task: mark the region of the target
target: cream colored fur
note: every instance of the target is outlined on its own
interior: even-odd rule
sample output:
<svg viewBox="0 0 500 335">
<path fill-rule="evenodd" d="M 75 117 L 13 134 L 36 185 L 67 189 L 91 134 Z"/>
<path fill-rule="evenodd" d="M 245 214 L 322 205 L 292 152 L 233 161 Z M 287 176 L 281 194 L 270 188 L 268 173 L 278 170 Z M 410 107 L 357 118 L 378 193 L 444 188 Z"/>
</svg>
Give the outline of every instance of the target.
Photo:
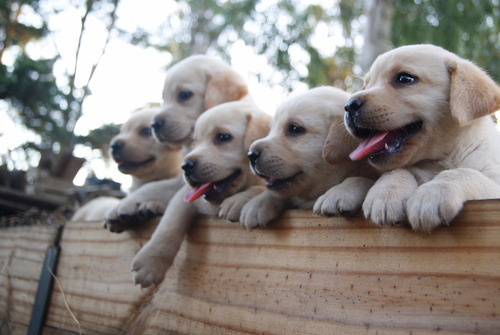
<svg viewBox="0 0 500 335">
<path fill-rule="evenodd" d="M 187 58 L 174 65 L 168 70 L 163 90 L 163 103 L 160 110 L 153 121 L 154 134 L 158 141 L 181 144 L 189 144 L 192 139 L 192 133 L 196 119 L 206 110 L 221 103 L 245 99 L 251 101 L 247 86 L 242 77 L 227 64 L 217 58 L 205 55 L 195 55 Z"/>
<path fill-rule="evenodd" d="M 263 191 L 262 181 L 250 172 L 247 155 L 249 145 L 255 140 L 267 134 L 271 117 L 261 111 L 253 103 L 239 102 L 230 102 L 211 108 L 199 117 L 195 126 L 193 148 L 186 156 L 183 163 L 185 184 L 174 196 L 168 206 L 157 228 L 148 243 L 137 253 L 132 262 L 134 282 L 144 287 L 159 283 L 163 280 L 166 270 L 170 267 L 184 238 L 186 232 L 195 217 L 200 214 L 215 215 L 228 220 L 236 220 L 242 207 L 250 198 Z M 192 186 L 196 186 L 209 182 L 218 185 L 217 190 L 212 186 L 204 199 L 200 198 L 188 203 L 183 199 Z M 221 181 L 227 180 L 229 176 L 234 176 L 229 183 L 221 187 Z"/>
<path fill-rule="evenodd" d="M 128 201 L 130 197 L 134 197 L 134 191 L 145 184 L 155 181 L 170 179 L 180 174 L 180 164 L 182 160 L 181 147 L 158 142 L 153 139 L 150 123 L 153 117 L 158 112 L 158 108 L 148 107 L 134 112 L 131 116 L 121 127 L 119 134 L 112 139 L 110 145 L 110 153 L 113 159 L 117 162 L 119 171 L 125 174 L 131 175 L 133 180 L 129 195 L 123 200 L 111 197 L 100 197 L 92 200 L 79 208 L 73 216 L 71 221 L 101 221 L 106 217 L 107 219 L 137 211 L 138 204 L 134 201 Z M 141 211 L 158 211 L 161 205 L 156 202 L 151 201 L 142 203 Z M 126 207 L 127 202 L 131 208 Z M 180 187 L 180 182 L 176 188 Z"/>
<path fill-rule="evenodd" d="M 174 65 L 167 72 L 163 90 L 163 102 L 160 108 L 151 121 L 155 138 L 159 142 L 177 146 L 182 145 L 185 152 L 189 150 L 195 121 L 207 109 L 225 102 L 243 100 L 249 102 L 253 101 L 248 92 L 248 88 L 241 76 L 228 65 L 217 58 L 205 55 L 196 55 L 188 57 Z M 163 214 L 166 206 L 172 197 L 184 184 L 180 175 L 176 179 L 153 182 L 140 188 L 120 203 L 116 208 L 109 212 L 106 218 L 108 229 L 115 232 L 120 232 L 135 224 L 142 219 Z"/>
<path fill-rule="evenodd" d="M 370 190 L 363 205 L 365 216 L 380 225 L 396 223 L 407 219 L 414 230 L 428 232 L 442 224 L 449 224 L 461 211 L 465 202 L 469 200 L 500 197 L 500 138 L 492 119 L 489 115 L 500 108 L 500 88 L 485 72 L 471 62 L 434 45 L 413 45 L 398 48 L 379 56 L 366 76 L 363 90 L 351 97 L 363 103 L 356 117 L 356 125 L 365 128 L 390 131 L 416 121 L 422 124 L 421 130 L 402 144 L 401 150 L 388 155 L 376 155 L 368 160 L 375 168 L 384 173 Z M 415 78 L 413 82 L 404 84 L 398 83 L 401 74 Z M 350 132 L 356 132 L 351 122 Z"/>
<path fill-rule="evenodd" d="M 317 214 L 332 215 L 349 212 L 353 213 L 360 209 L 364 196 L 363 190 L 367 191 L 373 182 L 367 178 L 373 175 L 373 169 L 365 163 L 353 162 L 349 160 L 347 147 L 355 148 L 357 144 L 348 134 L 343 124 L 343 108 L 349 96 L 345 91 L 331 87 L 319 87 L 291 97 L 282 103 L 277 110 L 268 136 L 253 143 L 249 153 L 253 172 L 266 180 L 267 190 L 250 201 L 242 210 L 240 222 L 249 229 L 265 225 L 278 217 L 284 208 L 313 208 L 313 204 L 318 200 L 313 209 Z M 326 163 L 322 158 L 323 146 L 330 131 L 339 139 L 332 139 L 330 144 L 339 154 L 338 161 L 333 164 Z M 345 184 L 340 184 L 349 177 L 355 178 L 347 180 Z"/>
</svg>

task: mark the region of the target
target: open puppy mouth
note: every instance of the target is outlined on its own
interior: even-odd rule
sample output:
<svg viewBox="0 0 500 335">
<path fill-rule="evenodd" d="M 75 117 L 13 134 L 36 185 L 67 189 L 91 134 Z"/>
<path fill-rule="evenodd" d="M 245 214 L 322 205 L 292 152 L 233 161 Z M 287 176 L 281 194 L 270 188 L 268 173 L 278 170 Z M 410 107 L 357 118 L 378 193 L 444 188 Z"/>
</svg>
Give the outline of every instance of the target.
<svg viewBox="0 0 500 335">
<path fill-rule="evenodd" d="M 257 174 L 259 177 L 264 179 L 265 185 L 269 190 L 276 191 L 278 192 L 283 189 L 288 187 L 289 185 L 293 183 L 298 176 L 302 174 L 302 172 L 297 172 L 297 173 L 289 177 L 279 179 L 266 176 L 262 174 L 258 173 Z"/>
<path fill-rule="evenodd" d="M 363 134 L 364 139 L 354 151 L 348 156 L 354 161 L 362 159 L 367 156 L 371 159 L 373 159 L 382 155 L 388 155 L 398 153 L 403 150 L 403 144 L 417 134 L 422 129 L 423 121 L 415 121 L 401 128 L 389 131 L 382 131 L 371 129 L 357 128 L 355 132 L 357 134 Z"/>
<path fill-rule="evenodd" d="M 124 171 L 133 171 L 140 167 L 150 163 L 154 161 L 155 157 L 153 156 L 141 162 L 132 162 L 114 158 L 115 162 L 118 164 L 118 169 L 123 172 Z"/>
<path fill-rule="evenodd" d="M 216 199 L 220 197 L 227 189 L 232 182 L 237 179 L 240 174 L 241 174 L 241 170 L 238 169 L 226 178 L 222 180 L 215 182 L 200 182 L 191 180 L 187 177 L 189 184 L 192 188 L 185 194 L 184 199 L 185 202 L 192 202 L 199 198 L 203 196 L 207 201 L 211 201 Z"/>
</svg>

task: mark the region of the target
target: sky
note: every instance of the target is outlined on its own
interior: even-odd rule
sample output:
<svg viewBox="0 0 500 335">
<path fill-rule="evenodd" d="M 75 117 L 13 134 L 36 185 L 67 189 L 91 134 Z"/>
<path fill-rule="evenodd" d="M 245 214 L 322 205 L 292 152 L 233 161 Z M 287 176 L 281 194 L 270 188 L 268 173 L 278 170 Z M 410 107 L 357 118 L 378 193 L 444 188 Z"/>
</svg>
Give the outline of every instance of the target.
<svg viewBox="0 0 500 335">
<path fill-rule="evenodd" d="M 92 95 L 85 100 L 83 107 L 83 115 L 76 125 L 75 133 L 84 135 L 91 129 L 99 127 L 107 123 L 124 123 L 134 110 L 150 102 L 160 102 L 163 83 L 171 57 L 168 53 L 132 45 L 118 38 L 111 38 L 90 85 Z M 70 0 L 47 0 L 46 3 L 64 9 L 50 19 L 49 28 L 52 32 L 50 38 L 43 42 L 29 44 L 27 49 L 32 57 L 53 57 L 57 49 L 63 58 L 55 68 L 56 75 L 71 70 L 74 65 L 72 53 L 76 48 L 76 39 L 79 29 L 78 23 L 81 15 L 76 8 L 70 7 Z M 230 50 L 231 66 L 247 80 L 250 91 L 258 105 L 265 111 L 271 114 L 288 94 L 278 85 L 271 87 L 266 82 L 259 82 L 255 74 L 257 68 L 264 77 L 272 75 L 273 71 L 265 57 L 256 55 L 250 47 L 239 41 Z M 176 6 L 175 0 L 120 0 L 117 25 L 122 29 L 133 31 L 139 27 L 145 30 L 153 30 L 160 25 Z M 113 161 L 100 159 L 98 152 L 81 147 L 74 151 L 77 156 L 86 158 L 87 162 L 74 181 L 76 185 L 82 185 L 88 173 L 93 170 L 99 178 L 111 178 L 123 184 L 125 189 L 130 185 L 130 177 L 119 173 Z M 0 100 L 0 154 L 4 154 L 10 149 L 16 148 L 27 140 L 33 140 L 33 136 L 25 132 L 8 116 L 6 103 Z M 104 24 L 95 18 L 89 18 L 87 29 L 89 33 L 83 41 L 83 57 L 89 65 L 99 56 L 100 45 L 104 44 L 106 33 Z M 323 48 L 322 52 L 327 55 L 335 52 L 336 46 L 343 45 L 342 34 L 335 31 L 325 25 L 317 25 L 316 34 L 311 43 Z M 290 50 L 292 61 L 300 66 L 306 64 L 308 60 L 300 50 Z M 325 8 L 335 6 L 338 0 L 305 0 L 300 4 L 321 3 Z M 19 19 L 36 25 L 36 15 L 24 10 Z M 14 62 L 16 52 L 15 48 L 3 56 L 3 63 Z M 308 87 L 304 84 L 297 83 L 294 91 L 305 91 Z M 262 6 L 279 0 L 263 0 Z M 362 37 L 358 40 L 355 44 L 362 44 Z M 83 82 L 85 78 L 77 78 L 77 85 L 79 80 Z"/>
<path fill-rule="evenodd" d="M 168 53 L 132 45 L 118 38 L 112 38 L 109 42 L 90 83 L 91 96 L 86 99 L 83 106 L 83 115 L 76 125 L 75 132 L 84 136 L 90 129 L 99 127 L 107 123 L 124 123 L 133 111 L 149 102 L 160 102 L 164 78 L 171 58 Z M 76 49 L 76 38 L 79 27 L 75 22 L 79 21 L 80 13 L 74 8 L 67 8 L 51 18 L 48 25 L 52 33 L 47 41 L 29 44 L 27 50 L 31 57 L 52 57 L 58 49 L 63 60 L 55 66 L 56 75 L 72 69 L 74 65 L 72 52 Z M 254 74 L 256 66 L 263 71 L 272 71 L 265 58 L 255 55 L 252 50 L 241 42 L 236 44 L 230 51 L 232 58 L 231 64 L 247 81 L 251 93 L 260 107 L 271 114 L 286 94 L 280 87 L 270 87 L 259 82 Z M 152 29 L 160 25 L 173 7 L 173 0 L 122 0 L 119 8 L 117 25 L 123 29 L 133 30 L 138 26 L 144 29 Z M 119 173 L 114 162 L 100 159 L 97 151 L 92 151 L 88 148 L 77 148 L 74 155 L 86 158 L 87 162 L 74 181 L 76 185 L 82 185 L 88 173 L 92 168 L 99 178 L 111 178 L 123 184 L 126 189 L 130 184 L 130 177 Z M 22 131 L 18 125 L 8 116 L 6 103 L 0 101 L 0 155 L 22 144 L 27 139 L 32 139 L 30 135 Z M 83 41 L 82 56 L 88 61 L 82 62 L 90 64 L 98 56 L 99 47 L 91 47 L 104 44 L 105 29 L 103 23 L 95 19 L 89 19 L 88 25 L 89 33 Z M 20 19 L 36 25 L 36 17 L 28 11 L 24 11 Z M 14 49 L 4 55 L 4 63 L 13 63 L 18 50 Z M 51 5 L 64 7 L 67 1 L 52 0 Z M 77 77 L 77 83 L 86 79 Z M 85 47 L 86 42 L 90 47 Z"/>
</svg>

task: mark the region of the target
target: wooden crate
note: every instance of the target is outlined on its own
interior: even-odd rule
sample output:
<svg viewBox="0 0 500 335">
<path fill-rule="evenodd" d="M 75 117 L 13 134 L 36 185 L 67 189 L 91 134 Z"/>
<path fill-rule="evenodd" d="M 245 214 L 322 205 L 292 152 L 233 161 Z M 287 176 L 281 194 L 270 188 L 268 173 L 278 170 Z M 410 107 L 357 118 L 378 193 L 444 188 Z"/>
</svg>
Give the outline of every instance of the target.
<svg viewBox="0 0 500 335">
<path fill-rule="evenodd" d="M 287 211 L 279 221 L 268 228 L 245 231 L 237 224 L 206 217 L 199 218 L 190 231 L 173 265 L 161 286 L 142 290 L 133 285 L 129 268 L 132 257 L 147 240 L 155 226 L 151 224 L 137 231 L 115 234 L 107 232 L 96 222 L 67 223 L 63 234 L 57 275 L 63 287 L 68 304 L 79 321 L 82 333 L 93 334 L 500 334 L 500 200 L 470 201 L 462 214 L 448 227 L 440 227 L 430 235 L 415 233 L 406 225 L 379 228 L 362 218 L 328 218 L 316 216 L 309 211 L 299 210 Z M 62 294 L 55 285 L 44 334 L 78 333 L 78 328 L 64 305 Z M 11 313 L 2 310 L 1 320 L 9 325 Z M 10 287 L 11 294 L 18 288 Z"/>
<path fill-rule="evenodd" d="M 0 229 L 0 334 L 26 334 L 29 322 L 45 255 L 47 248 L 56 242 L 60 226 L 31 226 L 29 227 L 17 227 L 6 229 Z"/>
</svg>

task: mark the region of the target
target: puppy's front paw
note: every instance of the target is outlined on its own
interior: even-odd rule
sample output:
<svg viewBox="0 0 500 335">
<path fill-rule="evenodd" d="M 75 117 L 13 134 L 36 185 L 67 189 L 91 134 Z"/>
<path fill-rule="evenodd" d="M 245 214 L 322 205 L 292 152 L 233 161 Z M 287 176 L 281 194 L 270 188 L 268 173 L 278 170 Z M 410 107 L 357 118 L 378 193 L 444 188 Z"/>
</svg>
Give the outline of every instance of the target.
<svg viewBox="0 0 500 335">
<path fill-rule="evenodd" d="M 155 201 L 145 201 L 140 204 L 137 210 L 137 214 L 140 219 L 145 220 L 160 216 L 162 216 L 166 208 L 165 204 Z"/>
<path fill-rule="evenodd" d="M 160 284 L 164 278 L 167 270 L 173 262 L 173 258 L 166 257 L 152 254 L 146 244 L 137 254 L 132 261 L 131 270 L 132 268 L 134 284 L 141 285 L 142 289 L 153 284 L 156 285 Z"/>
<path fill-rule="evenodd" d="M 365 217 L 378 225 L 383 225 L 396 224 L 406 220 L 406 203 L 410 196 L 414 193 L 418 186 L 416 179 L 410 172 L 404 169 L 397 169 L 390 172 L 383 174 L 368 191 L 367 195 L 362 207 Z"/>
<path fill-rule="evenodd" d="M 376 194 L 369 192 L 362 206 L 365 217 L 380 226 L 400 223 L 406 219 L 406 213 L 405 208 L 407 197 L 400 198 L 398 197 L 388 197 L 387 194 Z"/>
<path fill-rule="evenodd" d="M 376 185 L 371 189 L 370 189 L 362 206 L 365 217 L 369 219 L 376 224 L 381 226 L 386 225 L 397 224 L 406 220 L 406 203 L 413 190 L 402 187 L 401 188 L 395 187 L 388 188 L 384 185 Z"/>
<path fill-rule="evenodd" d="M 331 189 L 318 198 L 313 207 L 313 211 L 316 215 L 329 216 L 343 215 L 354 211 L 355 204 L 351 203 L 353 199 L 348 199 L 343 194 L 336 192 L 336 190 Z M 360 203 L 358 209 L 359 209 L 361 205 Z"/>
<path fill-rule="evenodd" d="M 248 196 L 242 193 L 238 193 L 224 200 L 219 207 L 219 211 L 218 214 L 219 218 L 227 220 L 234 222 L 238 221 L 243 207 L 249 200 Z"/>
<path fill-rule="evenodd" d="M 261 213 L 258 207 L 250 206 L 244 206 L 241 213 L 239 220 L 245 229 L 251 230 L 260 226 L 265 227 L 267 223 L 277 218 L 279 214 L 272 210 L 267 210 Z"/>
<path fill-rule="evenodd" d="M 352 177 L 346 179 L 344 182 L 329 189 L 325 194 L 318 198 L 313 208 L 314 213 L 318 215 L 330 216 L 339 215 L 354 214 L 360 210 L 366 195 L 369 189 L 373 184 L 373 180 L 360 177 Z"/>
<path fill-rule="evenodd" d="M 120 233 L 125 230 L 130 229 L 139 217 L 138 212 L 138 208 L 139 204 L 135 202 L 125 200 L 124 198 L 115 208 L 110 209 L 105 215 L 105 228 L 111 232 Z"/>
<path fill-rule="evenodd" d="M 286 205 L 286 200 L 275 197 L 266 192 L 264 192 L 250 200 L 242 209 L 239 221 L 246 229 L 251 230 L 259 226 L 264 227 L 271 221 L 279 217 Z"/>
<path fill-rule="evenodd" d="M 125 221 L 115 220 L 114 218 L 108 219 L 110 218 L 105 218 L 104 224 L 104 228 L 111 232 L 116 233 L 121 233 L 126 230 L 130 229 L 133 225 L 132 221 L 129 220 Z"/>
<path fill-rule="evenodd" d="M 442 224 L 448 225 L 459 213 L 462 210 L 465 199 L 462 199 L 456 191 L 450 190 L 444 185 L 437 183 L 430 182 L 420 186 L 414 194 L 409 199 L 407 203 L 407 209 L 408 219 L 413 229 L 417 231 L 429 233 L 434 228 Z"/>
</svg>

